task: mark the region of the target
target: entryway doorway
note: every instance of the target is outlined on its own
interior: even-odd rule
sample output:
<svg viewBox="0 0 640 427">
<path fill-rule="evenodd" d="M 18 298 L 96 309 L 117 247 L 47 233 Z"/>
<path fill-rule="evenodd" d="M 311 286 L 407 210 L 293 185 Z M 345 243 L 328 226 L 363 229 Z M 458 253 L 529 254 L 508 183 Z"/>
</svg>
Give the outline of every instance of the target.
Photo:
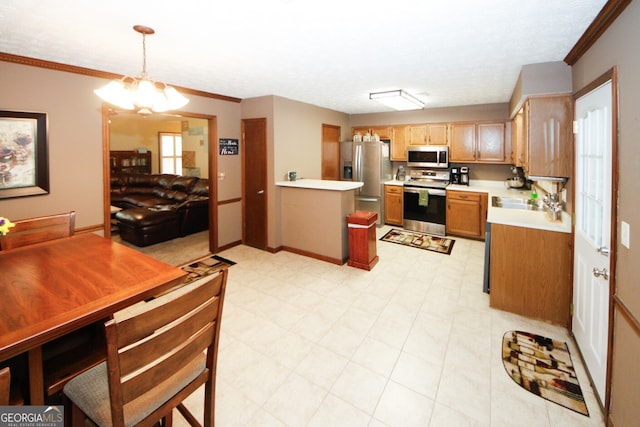
<svg viewBox="0 0 640 427">
<path fill-rule="evenodd" d="M 577 94 L 575 108 L 576 133 L 575 138 L 575 194 L 573 308 L 572 330 L 599 399 L 603 408 L 608 400 L 608 359 L 612 333 L 612 314 L 610 302 L 615 289 L 616 186 L 614 179 L 617 175 L 616 147 L 617 141 L 617 119 L 616 100 L 617 88 L 615 68 Z"/>
<path fill-rule="evenodd" d="M 268 198 L 267 179 L 267 169 L 266 118 L 242 119 L 243 187 L 243 244 L 264 250 L 267 248 L 267 202 Z"/>
</svg>

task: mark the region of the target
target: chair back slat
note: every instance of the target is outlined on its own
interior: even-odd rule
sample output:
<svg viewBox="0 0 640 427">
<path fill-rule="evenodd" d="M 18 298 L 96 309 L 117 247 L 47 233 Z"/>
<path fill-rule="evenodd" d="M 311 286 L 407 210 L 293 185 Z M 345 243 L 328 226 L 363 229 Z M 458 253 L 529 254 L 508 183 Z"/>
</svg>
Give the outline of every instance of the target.
<svg viewBox="0 0 640 427">
<path fill-rule="evenodd" d="M 206 301 L 214 298 L 220 294 L 222 283 L 222 278 L 214 279 L 210 286 L 201 286 L 196 288 L 192 291 L 184 294 L 167 302 L 165 296 L 153 300 L 148 303 L 149 308 L 148 310 L 129 318 L 125 318 L 117 321 L 118 327 L 118 339 L 117 346 L 121 348 L 152 334 L 161 327 L 195 309 Z M 218 315 L 217 310 L 215 315 Z"/>
<path fill-rule="evenodd" d="M 176 348 L 171 348 L 172 351 L 166 352 L 167 357 L 149 365 L 146 369 L 142 370 L 134 375 L 130 375 L 127 379 L 122 382 L 122 388 L 123 402 L 125 405 L 135 399 L 143 395 L 169 378 L 177 372 L 184 366 L 199 358 L 202 362 L 202 371 L 206 370 L 206 365 L 203 352 L 211 345 L 214 337 L 215 331 L 213 324 L 209 324 L 206 328 L 202 330 L 182 343 Z"/>
<path fill-rule="evenodd" d="M 212 322 L 214 322 L 217 316 L 218 304 L 218 297 L 211 300 L 188 315 L 184 317 L 181 321 L 172 323 L 171 327 L 165 328 L 161 331 L 137 342 L 120 350 L 119 358 L 120 372 L 123 377 L 141 368 L 166 354 L 168 349 L 174 348 L 176 344 L 182 341 L 187 337 L 192 336 Z"/>
<path fill-rule="evenodd" d="M 10 369 L 7 367 L 0 369 L 0 406 L 4 406 L 9 405 L 10 397 Z"/>
<path fill-rule="evenodd" d="M 0 249 L 4 251 L 56 239 L 73 236 L 75 228 L 75 211 L 70 212 L 14 221 L 15 226 L 10 229 L 8 234 L 0 237 Z"/>
<path fill-rule="evenodd" d="M 169 387 L 174 396 L 159 407 L 148 418 L 152 421 L 155 416 L 162 417 L 201 385 L 205 384 L 205 396 L 215 396 L 215 374 L 221 315 L 228 271 L 224 269 L 216 274 L 163 295 L 144 304 L 141 310 L 117 314 L 105 324 L 107 347 L 107 366 L 112 420 L 115 426 L 124 421 L 125 413 L 123 409 L 128 402 L 154 401 L 154 396 L 167 394 L 169 389 L 165 389 L 163 394 L 157 390 Z M 213 399 L 205 400 L 205 417 L 207 426 L 212 423 Z"/>
</svg>

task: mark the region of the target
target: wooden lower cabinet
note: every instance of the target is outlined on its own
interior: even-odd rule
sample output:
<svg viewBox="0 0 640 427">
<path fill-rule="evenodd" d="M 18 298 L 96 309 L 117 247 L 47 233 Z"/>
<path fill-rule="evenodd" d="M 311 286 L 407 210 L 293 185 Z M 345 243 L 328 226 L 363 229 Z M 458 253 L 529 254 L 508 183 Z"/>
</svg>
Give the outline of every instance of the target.
<svg viewBox="0 0 640 427">
<path fill-rule="evenodd" d="M 484 239 L 486 225 L 488 197 L 486 193 L 449 190 L 447 193 L 446 234 L 477 239 Z"/>
<path fill-rule="evenodd" d="M 403 226 L 403 187 L 396 185 L 385 185 L 385 209 L 384 220 L 385 224 Z"/>
<path fill-rule="evenodd" d="M 571 291 L 571 263 L 572 241 L 570 233 L 557 232 L 498 224 L 491 224 L 490 264 L 490 307 L 553 323 L 558 325 L 567 326 L 570 319 Z"/>
</svg>

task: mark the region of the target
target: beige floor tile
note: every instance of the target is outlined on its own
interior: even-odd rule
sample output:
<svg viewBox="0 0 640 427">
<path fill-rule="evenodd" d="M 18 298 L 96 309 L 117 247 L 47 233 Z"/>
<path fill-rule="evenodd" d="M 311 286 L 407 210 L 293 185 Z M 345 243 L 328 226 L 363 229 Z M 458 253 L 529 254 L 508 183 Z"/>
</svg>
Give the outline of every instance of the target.
<svg viewBox="0 0 640 427">
<path fill-rule="evenodd" d="M 269 398 L 264 405 L 264 409 L 288 426 L 303 426 L 307 425 L 311 418 L 316 412 L 324 400 L 327 391 L 301 376 L 293 372 Z"/>
<path fill-rule="evenodd" d="M 331 392 L 351 404 L 362 410 L 368 414 L 373 414 L 374 410 L 387 382 L 387 378 L 355 363 L 350 362 L 345 368 L 332 387 Z"/>
<path fill-rule="evenodd" d="M 456 238 L 452 254 L 448 256 L 385 242 L 376 242 L 380 262 L 371 271 L 335 265 L 284 251 L 271 253 L 240 245 L 219 254 L 238 263 L 230 269 L 222 326 L 218 369 L 217 426 L 293 427 L 308 426 L 459 426 L 558 425 L 595 427 L 604 426 L 596 399 L 574 344 L 567 329 L 489 308 L 489 295 L 482 292 L 484 261 L 484 242 Z M 532 395 L 516 385 L 504 370 L 501 359 L 502 336 L 509 330 L 529 331 L 568 342 L 591 417 L 586 417 Z M 202 399 L 200 390 L 188 399 L 188 407 L 199 408 Z M 376 229 L 379 238 L 391 227 Z"/>
<path fill-rule="evenodd" d="M 432 407 L 434 402 L 426 397 L 390 380 L 385 389 L 374 414 L 374 417 L 391 427 L 421 427 L 427 425 L 431 416 Z"/>
<path fill-rule="evenodd" d="M 328 394 L 318 410 L 311 419 L 307 427 L 365 427 L 369 425 L 371 417 L 363 411 L 348 403 L 336 396 Z"/>
</svg>

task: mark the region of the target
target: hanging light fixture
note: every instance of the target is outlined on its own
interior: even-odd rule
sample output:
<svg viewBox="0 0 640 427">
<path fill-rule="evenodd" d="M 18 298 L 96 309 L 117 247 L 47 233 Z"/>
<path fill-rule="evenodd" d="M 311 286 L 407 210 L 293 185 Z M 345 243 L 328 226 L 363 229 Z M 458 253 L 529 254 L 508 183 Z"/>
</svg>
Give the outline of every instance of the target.
<svg viewBox="0 0 640 427">
<path fill-rule="evenodd" d="M 127 110 L 135 110 L 139 115 L 147 116 L 155 112 L 163 112 L 180 108 L 187 104 L 189 100 L 183 96 L 174 88 L 164 83 L 149 79 L 146 69 L 146 36 L 156 33 L 151 27 L 136 25 L 132 28 L 142 35 L 143 57 L 143 71 L 138 77 L 124 76 L 120 79 L 112 81 L 105 86 L 94 91 L 102 100 Z"/>
<path fill-rule="evenodd" d="M 420 100 L 413 96 L 403 90 L 391 90 L 393 91 L 378 92 L 370 93 L 370 99 L 375 100 L 389 107 L 399 110 L 412 110 L 424 108 L 424 103 Z"/>
</svg>

